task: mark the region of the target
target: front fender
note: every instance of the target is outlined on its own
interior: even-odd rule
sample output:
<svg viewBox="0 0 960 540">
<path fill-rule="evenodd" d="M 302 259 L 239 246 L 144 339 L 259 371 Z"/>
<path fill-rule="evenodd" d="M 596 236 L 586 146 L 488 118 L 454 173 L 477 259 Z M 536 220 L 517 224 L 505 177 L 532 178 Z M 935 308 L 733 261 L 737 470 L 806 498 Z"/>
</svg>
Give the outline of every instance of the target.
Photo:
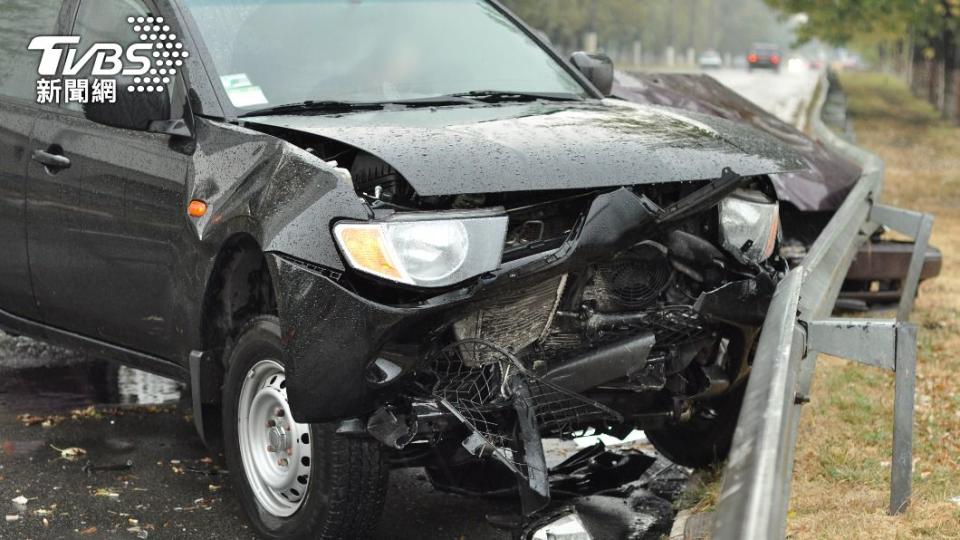
<svg viewBox="0 0 960 540">
<path fill-rule="evenodd" d="M 200 242 L 217 245 L 239 232 L 251 235 L 266 252 L 281 252 L 306 261 L 342 271 L 343 264 L 330 233 L 331 222 L 341 218 L 364 220 L 372 218 L 372 209 L 356 194 L 349 172 L 281 139 L 239 126 L 201 118 L 198 124 L 198 143 L 191 183 L 188 187 L 188 200 L 199 199 L 207 202 L 210 212 L 192 222 L 195 232 Z"/>
</svg>

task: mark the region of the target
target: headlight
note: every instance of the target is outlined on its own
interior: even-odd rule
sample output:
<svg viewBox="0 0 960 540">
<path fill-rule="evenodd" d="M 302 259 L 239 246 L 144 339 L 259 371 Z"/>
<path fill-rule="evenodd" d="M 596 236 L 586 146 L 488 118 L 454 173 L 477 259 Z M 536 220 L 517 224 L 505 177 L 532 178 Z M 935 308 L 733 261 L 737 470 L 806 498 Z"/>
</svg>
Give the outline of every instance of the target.
<svg viewBox="0 0 960 540">
<path fill-rule="evenodd" d="M 362 223 L 342 222 L 334 225 L 334 237 L 352 268 L 389 280 L 424 287 L 440 287 L 453 284 L 498 268 L 500 264 L 507 227 L 508 217 L 501 215 L 491 215 L 489 210 L 475 212 L 449 212 L 398 214 L 388 220 Z"/>
<path fill-rule="evenodd" d="M 761 192 L 752 190 L 737 190 L 721 202 L 719 208 L 721 240 L 724 248 L 742 263 L 761 263 L 773 255 L 778 237 L 780 226 L 778 202 L 771 200 Z"/>
</svg>

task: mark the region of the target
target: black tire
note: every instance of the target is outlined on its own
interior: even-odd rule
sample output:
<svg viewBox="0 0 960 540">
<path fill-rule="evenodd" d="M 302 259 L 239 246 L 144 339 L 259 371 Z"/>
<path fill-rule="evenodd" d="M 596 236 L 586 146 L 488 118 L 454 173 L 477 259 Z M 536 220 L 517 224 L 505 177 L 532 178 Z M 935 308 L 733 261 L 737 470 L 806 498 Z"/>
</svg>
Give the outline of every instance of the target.
<svg viewBox="0 0 960 540">
<path fill-rule="evenodd" d="M 280 326 L 276 316 L 260 316 L 249 321 L 238 334 L 234 345 L 229 352 L 226 378 L 223 390 L 223 415 L 225 458 L 246 515 L 256 532 L 262 537 L 272 539 L 328 539 L 361 538 L 369 536 L 377 525 L 385 498 L 389 468 L 380 444 L 374 440 L 336 435 L 334 426 L 323 424 L 309 425 L 310 476 L 301 506 L 289 517 L 279 517 L 266 510 L 256 497 L 243 465 L 239 439 L 238 412 L 240 396 L 244 379 L 255 364 L 268 359 L 282 363 Z"/>
<path fill-rule="evenodd" d="M 697 414 L 687 422 L 659 430 L 646 430 L 645 434 L 656 450 L 673 462 L 685 466 L 699 469 L 714 466 L 724 461 L 728 457 L 746 386 L 745 381 L 737 388 L 704 404 L 716 413 L 715 417 L 707 418 Z"/>
</svg>

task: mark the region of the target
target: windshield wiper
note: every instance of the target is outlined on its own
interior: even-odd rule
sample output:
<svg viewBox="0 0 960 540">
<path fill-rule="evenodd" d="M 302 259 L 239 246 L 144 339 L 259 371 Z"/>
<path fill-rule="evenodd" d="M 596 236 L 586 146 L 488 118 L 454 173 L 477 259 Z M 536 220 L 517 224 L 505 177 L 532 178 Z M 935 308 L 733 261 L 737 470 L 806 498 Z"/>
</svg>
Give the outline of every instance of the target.
<svg viewBox="0 0 960 540">
<path fill-rule="evenodd" d="M 293 114 L 309 112 L 321 112 L 328 113 L 349 112 L 361 110 L 378 110 L 383 108 L 383 104 L 374 102 L 319 101 L 308 100 L 302 102 L 280 105 L 256 110 L 242 114 L 241 117 L 263 116 L 274 115 Z"/>
<path fill-rule="evenodd" d="M 389 105 L 400 105 L 410 107 L 423 107 L 453 105 L 468 105 L 472 104 L 516 101 L 520 102 L 541 100 L 558 101 L 582 101 L 583 98 L 575 94 L 558 92 L 527 92 L 484 90 L 480 90 L 430 97 L 390 100 L 371 102 L 360 102 L 321 100 L 311 100 L 259 109 L 242 114 L 241 117 L 265 116 L 316 112 L 333 114 L 338 113 L 371 110 L 380 110 Z"/>
<path fill-rule="evenodd" d="M 380 110 L 389 105 L 397 105 L 409 107 L 425 107 L 455 105 L 468 105 L 481 103 L 481 101 L 464 96 L 444 96 L 390 100 L 372 102 L 359 102 L 320 100 L 313 100 L 276 106 L 244 113 L 241 117 L 293 114 L 312 112 L 337 113 L 373 110 Z"/>
<path fill-rule="evenodd" d="M 515 91 L 487 90 L 476 90 L 472 91 L 450 94 L 449 97 L 457 97 L 470 98 L 487 102 L 526 101 L 535 101 L 539 100 L 556 101 L 583 101 L 582 97 L 576 94 L 561 92 L 537 92 Z"/>
</svg>

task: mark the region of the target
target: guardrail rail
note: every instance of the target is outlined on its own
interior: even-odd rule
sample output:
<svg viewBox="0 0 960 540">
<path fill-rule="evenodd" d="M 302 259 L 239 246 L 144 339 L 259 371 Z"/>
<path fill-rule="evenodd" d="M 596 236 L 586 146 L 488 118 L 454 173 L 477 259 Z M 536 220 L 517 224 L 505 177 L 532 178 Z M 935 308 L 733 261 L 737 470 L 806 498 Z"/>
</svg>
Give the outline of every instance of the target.
<svg viewBox="0 0 960 540">
<path fill-rule="evenodd" d="M 768 311 L 737 426 L 714 517 L 713 538 L 730 540 L 784 538 L 801 408 L 808 401 L 817 357 L 821 352 L 854 360 L 866 365 L 895 371 L 890 514 L 901 513 L 908 505 L 911 491 L 912 453 L 917 327 L 909 321 L 934 220 L 931 215 L 879 204 L 885 173 L 882 159 L 840 138 L 822 123 L 821 114 L 829 86 L 825 73 L 821 78 L 819 96 L 811 112 L 810 131 L 814 137 L 862 167 L 861 178 L 798 267 L 791 270 L 778 287 Z M 883 226 L 912 237 L 915 244 L 895 320 L 831 318 L 840 289 L 858 248 Z"/>
</svg>

